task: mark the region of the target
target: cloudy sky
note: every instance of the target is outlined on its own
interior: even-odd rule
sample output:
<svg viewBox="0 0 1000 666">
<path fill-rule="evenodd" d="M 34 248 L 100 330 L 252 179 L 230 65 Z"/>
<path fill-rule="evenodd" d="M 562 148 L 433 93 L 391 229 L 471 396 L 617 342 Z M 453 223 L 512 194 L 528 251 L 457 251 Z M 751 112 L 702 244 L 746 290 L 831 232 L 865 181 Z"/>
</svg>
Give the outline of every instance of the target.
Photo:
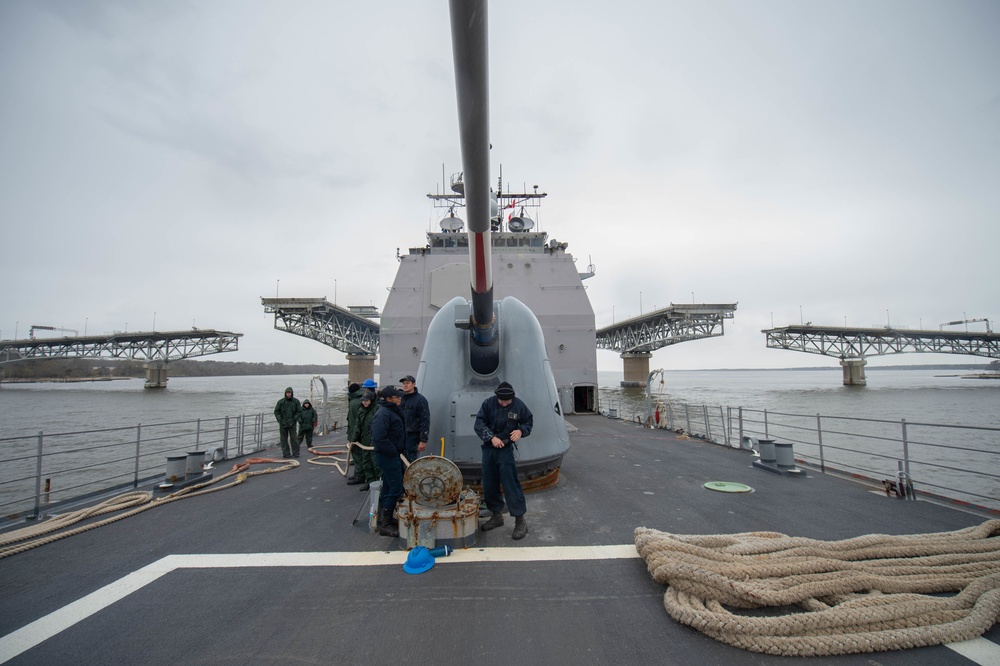
<svg viewBox="0 0 1000 666">
<path fill-rule="evenodd" d="M 679 368 L 836 366 L 836 360 L 767 348 L 760 329 L 808 321 L 816 324 L 937 328 L 941 322 L 965 318 L 1000 319 L 1000 4 L 990 0 L 547 1 L 496 0 L 490 7 L 492 161 L 512 186 L 538 184 L 548 195 L 537 221 L 598 275 L 586 282 L 599 327 L 674 302 L 739 302 L 725 337 L 686 343 L 655 352 L 652 367 Z M 342 305 L 383 305 L 395 273 L 397 248 L 419 247 L 436 216 L 425 196 L 461 164 L 446 1 L 232 0 L 3 0 L 0 4 L 0 223 L 2 227 L 0 338 L 26 337 L 31 323 L 96 332 L 213 328 L 243 332 L 240 351 L 213 359 L 294 363 L 340 363 L 342 353 L 274 329 L 260 296 L 324 296 Z M 901 355 L 870 363 L 979 362 L 975 357 Z M 617 353 L 599 351 L 600 369 L 621 370 Z"/>
</svg>

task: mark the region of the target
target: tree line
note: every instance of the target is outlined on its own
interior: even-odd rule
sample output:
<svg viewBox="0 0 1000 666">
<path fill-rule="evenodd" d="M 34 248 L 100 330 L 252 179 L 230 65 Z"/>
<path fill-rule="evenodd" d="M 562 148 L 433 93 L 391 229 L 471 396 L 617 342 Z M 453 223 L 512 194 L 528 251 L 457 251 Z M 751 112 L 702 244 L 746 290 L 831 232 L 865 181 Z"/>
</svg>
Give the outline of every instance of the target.
<svg viewBox="0 0 1000 666">
<path fill-rule="evenodd" d="M 62 358 L 32 359 L 4 365 L 0 377 L 8 379 L 77 379 L 126 377 L 145 378 L 145 362 L 131 360 Z M 302 374 L 347 374 L 348 365 L 292 365 L 277 363 L 178 360 L 168 362 L 169 377 L 240 376 Z"/>
</svg>

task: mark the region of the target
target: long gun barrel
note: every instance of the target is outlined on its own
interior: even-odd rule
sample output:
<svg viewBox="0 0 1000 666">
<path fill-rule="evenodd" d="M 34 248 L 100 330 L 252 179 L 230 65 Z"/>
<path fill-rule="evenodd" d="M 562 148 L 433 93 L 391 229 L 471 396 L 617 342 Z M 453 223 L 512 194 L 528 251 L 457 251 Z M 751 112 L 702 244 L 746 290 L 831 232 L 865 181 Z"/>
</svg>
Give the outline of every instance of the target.
<svg viewBox="0 0 1000 666">
<path fill-rule="evenodd" d="M 450 0 L 450 11 L 461 146 L 469 240 L 472 301 L 472 325 L 473 339 L 480 345 L 489 345 L 496 336 L 493 306 L 492 254 L 490 228 L 489 158 L 488 32 L 487 27 L 487 4 L 485 0 Z"/>
</svg>

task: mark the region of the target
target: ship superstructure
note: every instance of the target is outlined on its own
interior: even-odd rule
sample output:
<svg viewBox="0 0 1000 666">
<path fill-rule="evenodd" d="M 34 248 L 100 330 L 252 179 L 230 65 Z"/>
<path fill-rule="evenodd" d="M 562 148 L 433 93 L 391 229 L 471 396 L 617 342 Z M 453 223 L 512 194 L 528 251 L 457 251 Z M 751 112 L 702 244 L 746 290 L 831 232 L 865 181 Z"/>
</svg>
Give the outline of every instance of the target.
<svg viewBox="0 0 1000 666">
<path fill-rule="evenodd" d="M 515 296 L 535 314 L 542 329 L 563 413 L 592 413 L 597 411 L 596 319 L 582 280 L 593 276 L 593 266 L 581 274 L 565 243 L 550 238 L 546 232 L 538 230 L 527 212 L 538 208 L 546 193 L 505 193 L 498 188 L 494 195 L 495 207 L 492 220 L 492 268 L 494 299 Z M 451 193 L 427 195 L 444 214 L 439 231 L 427 233 L 427 244 L 399 256 L 400 265 L 381 316 L 380 335 L 380 377 L 383 384 L 393 383 L 406 374 L 415 374 L 424 348 L 428 327 L 435 314 L 453 298 L 470 294 L 469 238 L 459 213 L 465 201 L 461 173 L 452 176 Z"/>
</svg>

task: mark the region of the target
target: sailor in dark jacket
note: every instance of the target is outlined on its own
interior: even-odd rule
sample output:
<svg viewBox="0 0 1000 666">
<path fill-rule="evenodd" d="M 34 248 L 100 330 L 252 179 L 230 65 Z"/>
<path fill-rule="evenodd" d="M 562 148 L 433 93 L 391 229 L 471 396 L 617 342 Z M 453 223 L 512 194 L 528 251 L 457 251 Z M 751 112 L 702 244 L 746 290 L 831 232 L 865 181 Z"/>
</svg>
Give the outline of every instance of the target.
<svg viewBox="0 0 1000 666">
<path fill-rule="evenodd" d="M 287 387 L 283 398 L 277 402 L 274 411 L 275 418 L 278 422 L 280 431 L 280 444 L 284 458 L 298 457 L 299 451 L 299 444 L 296 431 L 296 426 L 301 407 L 299 400 L 295 398 L 292 387 Z M 289 438 L 291 442 L 291 450 L 289 446 Z"/>
<path fill-rule="evenodd" d="M 305 440 L 307 449 L 311 447 L 313 438 L 314 430 L 318 422 L 318 415 L 311 403 L 308 399 L 302 402 L 301 410 L 297 418 L 298 426 L 298 433 L 297 446 L 292 456 L 298 459 L 299 453 L 303 440 Z"/>
<path fill-rule="evenodd" d="M 524 494 L 518 479 L 514 451 L 519 440 L 529 435 L 533 426 L 533 416 L 527 406 L 515 396 L 514 388 L 507 382 L 502 382 L 494 392 L 494 396 L 484 401 L 476 417 L 474 429 L 482 441 L 482 482 L 484 498 L 492 516 L 480 529 L 487 532 L 504 524 L 502 513 L 505 498 L 510 513 L 515 519 L 515 526 L 511 537 L 517 541 L 527 535 L 527 526 L 525 521 L 526 505 Z"/>
<path fill-rule="evenodd" d="M 382 473 L 382 485 L 379 504 L 378 523 L 378 531 L 380 535 L 398 537 L 398 521 L 393 518 L 393 512 L 403 491 L 403 468 L 400 456 L 404 451 L 405 443 L 405 431 L 403 414 L 399 406 L 403 393 L 391 385 L 380 390 L 381 398 L 378 409 L 371 421 L 371 439 L 374 449 L 376 462 Z"/>
<path fill-rule="evenodd" d="M 429 435 L 430 417 L 429 404 L 425 397 L 419 393 L 413 375 L 405 375 L 400 381 L 404 395 L 401 404 L 406 432 L 405 456 L 411 463 L 425 450 Z"/>
</svg>

